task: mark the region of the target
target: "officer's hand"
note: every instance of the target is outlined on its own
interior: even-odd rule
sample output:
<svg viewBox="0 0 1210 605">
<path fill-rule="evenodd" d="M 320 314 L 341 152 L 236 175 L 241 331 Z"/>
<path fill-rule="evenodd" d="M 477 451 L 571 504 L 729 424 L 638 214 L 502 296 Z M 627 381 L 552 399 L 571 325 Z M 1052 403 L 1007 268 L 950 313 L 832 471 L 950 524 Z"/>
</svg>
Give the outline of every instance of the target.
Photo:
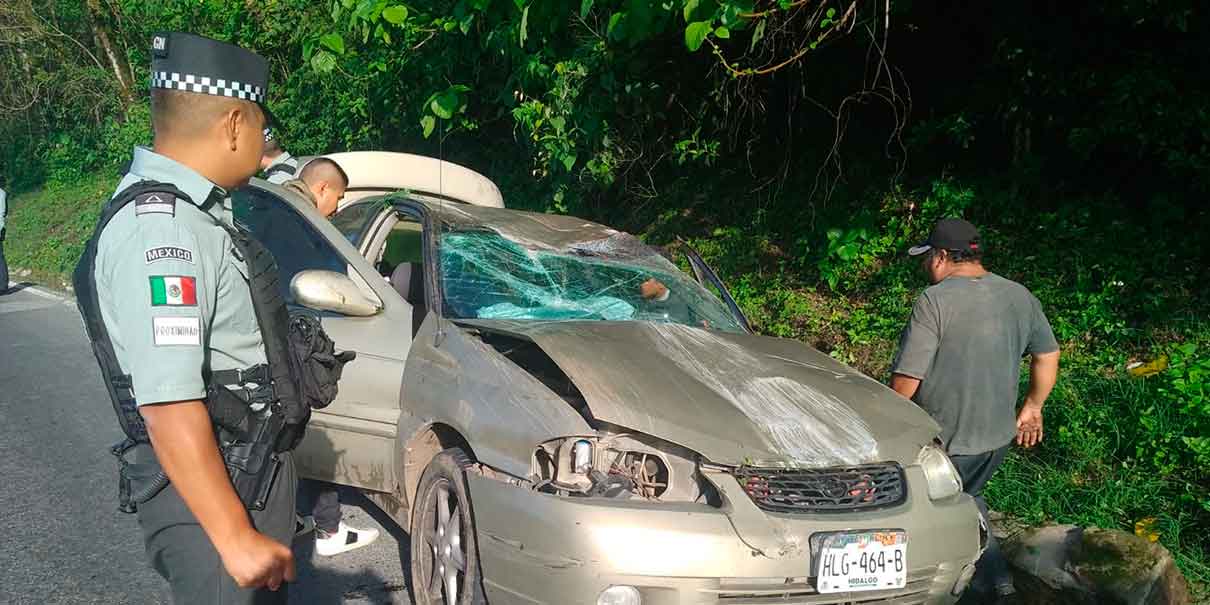
<svg viewBox="0 0 1210 605">
<path fill-rule="evenodd" d="M 293 556 L 290 549 L 254 530 L 251 530 L 220 551 L 224 567 L 240 587 L 247 588 L 266 587 L 276 592 L 283 581 L 293 582 L 296 578 Z"/>
<path fill-rule="evenodd" d="M 1017 444 L 1029 448 L 1042 441 L 1043 437 L 1043 420 L 1041 407 L 1027 402 L 1019 412 L 1017 420 Z"/>
</svg>

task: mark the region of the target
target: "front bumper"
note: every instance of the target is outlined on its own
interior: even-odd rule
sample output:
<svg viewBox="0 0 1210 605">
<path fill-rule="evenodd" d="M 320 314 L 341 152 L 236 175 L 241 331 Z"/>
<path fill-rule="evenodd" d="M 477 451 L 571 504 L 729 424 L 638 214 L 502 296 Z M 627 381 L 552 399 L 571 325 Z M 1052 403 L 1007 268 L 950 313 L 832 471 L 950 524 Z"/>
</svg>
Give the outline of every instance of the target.
<svg viewBox="0 0 1210 605">
<path fill-rule="evenodd" d="M 644 605 L 698 604 L 747 605 L 762 603 L 827 605 L 853 602 L 911 604 L 954 603 L 983 548 L 977 509 L 965 493 L 935 503 L 926 497 L 923 475 L 917 466 L 905 469 L 910 487 L 908 498 L 901 506 L 871 512 L 821 515 L 785 515 L 765 513 L 755 506 L 730 474 L 710 473 L 725 501 L 722 509 L 693 503 L 654 503 L 600 499 L 574 499 L 543 494 L 472 474 L 468 476 L 485 586 L 490 603 L 595 604 L 599 592 L 612 585 L 629 585 L 640 589 Z M 815 592 L 809 538 L 816 532 L 899 528 L 908 531 L 908 584 L 905 589 L 821 595 Z"/>
</svg>

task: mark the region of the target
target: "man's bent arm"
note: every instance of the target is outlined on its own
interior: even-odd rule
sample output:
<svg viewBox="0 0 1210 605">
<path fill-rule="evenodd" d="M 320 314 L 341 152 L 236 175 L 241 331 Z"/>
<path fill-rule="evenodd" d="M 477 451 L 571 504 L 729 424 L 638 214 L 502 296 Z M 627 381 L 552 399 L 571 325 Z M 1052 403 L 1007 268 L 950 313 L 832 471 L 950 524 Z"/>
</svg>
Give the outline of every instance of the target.
<svg viewBox="0 0 1210 605">
<path fill-rule="evenodd" d="M 1029 448 L 1042 441 L 1044 437 L 1044 425 L 1042 408 L 1056 382 L 1059 362 L 1059 351 L 1032 355 L 1031 366 L 1030 387 L 1023 404 L 1017 415 L 1017 444 Z"/>
<path fill-rule="evenodd" d="M 151 443 L 161 467 L 218 552 L 228 570 L 254 568 L 249 577 L 234 577 L 241 586 L 265 585 L 275 590 L 283 580 L 292 581 L 294 577 L 293 562 L 289 550 L 257 532 L 230 482 L 227 471 L 216 443 L 210 418 L 203 401 L 189 401 L 141 406 L 139 410 L 145 420 Z M 287 569 L 282 573 L 279 565 L 266 565 L 262 557 L 266 548 L 285 552 L 270 556 L 290 558 Z M 250 556 L 262 559 L 255 563 L 241 560 L 242 565 L 232 565 L 232 560 Z"/>
<path fill-rule="evenodd" d="M 1023 405 L 1041 408 L 1049 397 L 1056 383 L 1059 364 L 1060 352 L 1056 350 L 1052 352 L 1032 355 L 1030 366 L 1030 386 L 1024 401 Z"/>
<path fill-rule="evenodd" d="M 921 380 L 901 374 L 892 374 L 891 388 L 904 398 L 911 400 L 918 390 Z"/>
</svg>

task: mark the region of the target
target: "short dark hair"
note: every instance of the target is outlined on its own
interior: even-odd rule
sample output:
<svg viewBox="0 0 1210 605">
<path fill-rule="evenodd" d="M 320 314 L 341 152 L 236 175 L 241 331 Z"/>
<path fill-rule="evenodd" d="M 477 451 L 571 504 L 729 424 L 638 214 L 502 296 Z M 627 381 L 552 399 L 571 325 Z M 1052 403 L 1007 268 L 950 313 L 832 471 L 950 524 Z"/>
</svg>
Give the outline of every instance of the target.
<svg viewBox="0 0 1210 605">
<path fill-rule="evenodd" d="M 160 137 L 193 136 L 212 124 L 235 106 L 252 107 L 256 105 L 249 101 L 213 95 L 157 88 L 152 90 L 151 95 L 152 123 L 155 136 Z"/>
<path fill-rule="evenodd" d="M 946 249 L 944 251 L 949 259 L 955 264 L 980 262 L 982 261 L 983 253 L 981 249 L 970 250 Z M 929 252 L 934 255 L 943 249 L 935 249 Z"/>
<path fill-rule="evenodd" d="M 330 158 L 320 157 L 311 160 L 305 164 L 299 174 L 298 178 L 310 185 L 313 180 L 325 180 L 337 176 L 341 179 L 345 188 L 349 186 L 349 178 L 347 174 L 339 164 Z"/>
</svg>

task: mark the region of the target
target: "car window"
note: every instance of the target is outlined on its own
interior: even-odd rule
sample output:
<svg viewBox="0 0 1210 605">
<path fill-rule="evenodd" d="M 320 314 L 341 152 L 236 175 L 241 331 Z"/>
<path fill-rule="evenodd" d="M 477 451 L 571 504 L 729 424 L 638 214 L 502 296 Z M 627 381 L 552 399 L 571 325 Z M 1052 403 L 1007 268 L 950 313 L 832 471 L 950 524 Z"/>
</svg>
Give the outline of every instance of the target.
<svg viewBox="0 0 1210 605">
<path fill-rule="evenodd" d="M 346 261 L 303 216 L 294 210 L 287 202 L 268 192 L 248 187 L 239 195 L 235 196 L 234 207 L 236 220 L 247 229 L 271 251 L 278 265 L 283 296 L 288 303 L 294 303 L 293 297 L 289 291 L 289 285 L 294 275 L 304 270 L 319 269 L 347 273 Z"/>
<path fill-rule="evenodd" d="M 351 243 L 355 246 L 359 246 L 365 230 L 374 218 L 383 207 L 381 202 L 374 200 L 370 201 L 364 201 L 349 205 L 341 209 L 330 219 L 332 223 L 345 237 Z"/>
</svg>

